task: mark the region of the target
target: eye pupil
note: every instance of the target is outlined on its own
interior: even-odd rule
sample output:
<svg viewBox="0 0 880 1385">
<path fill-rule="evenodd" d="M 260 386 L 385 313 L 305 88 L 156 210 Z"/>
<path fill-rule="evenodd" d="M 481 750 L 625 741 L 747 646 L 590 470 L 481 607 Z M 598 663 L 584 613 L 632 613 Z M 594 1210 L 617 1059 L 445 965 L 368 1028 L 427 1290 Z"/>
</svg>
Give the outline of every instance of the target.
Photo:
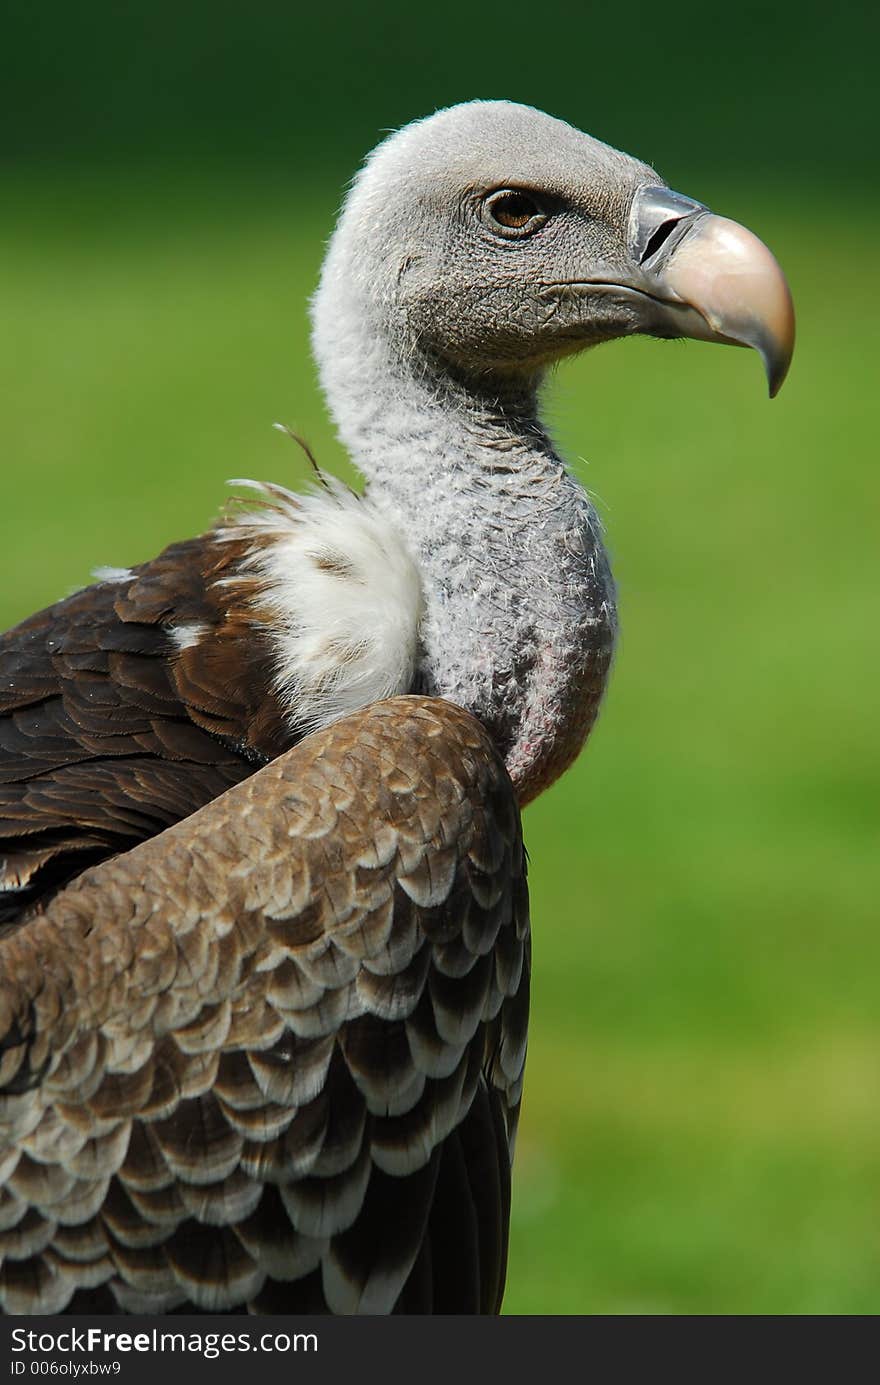
<svg viewBox="0 0 880 1385">
<path fill-rule="evenodd" d="M 534 201 L 525 194 L 517 192 L 508 192 L 500 195 L 494 199 L 490 208 L 493 219 L 499 224 L 509 229 L 522 229 L 537 215 L 539 210 Z"/>
</svg>

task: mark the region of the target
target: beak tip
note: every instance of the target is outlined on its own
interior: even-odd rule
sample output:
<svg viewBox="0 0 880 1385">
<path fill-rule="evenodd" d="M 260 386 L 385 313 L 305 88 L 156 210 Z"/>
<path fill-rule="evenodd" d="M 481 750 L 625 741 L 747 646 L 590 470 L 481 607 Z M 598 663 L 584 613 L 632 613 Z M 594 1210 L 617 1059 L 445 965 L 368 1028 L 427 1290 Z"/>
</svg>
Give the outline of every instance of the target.
<svg viewBox="0 0 880 1385">
<path fill-rule="evenodd" d="M 767 376 L 768 392 L 768 397 L 773 400 L 778 394 L 783 384 L 787 374 L 788 366 L 787 361 L 783 367 L 775 366 L 771 363 L 765 361 L 765 368 Z"/>
<path fill-rule="evenodd" d="M 778 336 L 761 350 L 762 357 L 767 379 L 769 398 L 773 399 L 777 396 L 788 375 L 794 351 L 794 331 L 792 318 L 788 332 Z"/>
</svg>

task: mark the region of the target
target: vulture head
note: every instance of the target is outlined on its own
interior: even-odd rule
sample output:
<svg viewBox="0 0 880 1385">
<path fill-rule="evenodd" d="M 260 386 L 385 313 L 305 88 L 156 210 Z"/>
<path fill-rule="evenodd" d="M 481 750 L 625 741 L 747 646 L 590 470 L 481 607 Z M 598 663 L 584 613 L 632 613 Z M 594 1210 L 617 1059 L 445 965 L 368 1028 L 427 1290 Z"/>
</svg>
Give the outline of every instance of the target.
<svg viewBox="0 0 880 1385">
<path fill-rule="evenodd" d="M 601 525 L 581 486 L 562 463 L 540 416 L 539 387 L 548 365 L 602 341 L 638 333 L 754 346 L 764 359 L 772 395 L 780 387 L 792 355 L 794 320 L 786 280 L 770 252 L 752 233 L 669 188 L 652 168 L 535 109 L 505 101 L 478 101 L 443 110 L 392 135 L 372 153 L 351 188 L 330 244 L 313 309 L 315 355 L 343 443 L 367 480 L 367 497 L 404 535 L 420 578 L 422 603 L 414 686 L 466 706 L 494 731 L 523 803 L 542 790 L 575 758 L 593 722 L 609 671 L 616 627 L 614 588 L 601 540 Z"/>
<path fill-rule="evenodd" d="M 667 338 L 686 337 L 755 347 L 763 359 L 772 396 L 786 375 L 793 348 L 793 310 L 786 282 L 772 254 L 752 233 L 669 188 L 652 168 L 535 109 L 505 101 L 475 102 L 450 108 L 404 128 L 380 145 L 356 180 L 335 233 L 314 308 L 317 356 L 331 359 L 340 345 L 340 330 L 355 312 L 395 358 L 440 374 L 491 378 L 496 389 L 508 380 L 532 381 L 554 360 L 606 340 L 638 333 Z"/>
</svg>

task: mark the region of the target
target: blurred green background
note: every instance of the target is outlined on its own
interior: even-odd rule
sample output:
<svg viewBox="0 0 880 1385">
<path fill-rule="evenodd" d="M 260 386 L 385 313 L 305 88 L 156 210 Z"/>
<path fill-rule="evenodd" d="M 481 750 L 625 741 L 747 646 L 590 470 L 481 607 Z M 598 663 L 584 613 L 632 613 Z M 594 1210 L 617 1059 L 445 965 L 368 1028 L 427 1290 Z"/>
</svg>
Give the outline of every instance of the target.
<svg viewBox="0 0 880 1385">
<path fill-rule="evenodd" d="M 789 383 L 771 406 L 753 353 L 639 340 L 607 347 L 560 370 L 548 402 L 557 435 L 602 508 L 620 587 L 623 640 L 601 724 L 577 767 L 525 815 L 533 868 L 535 979 L 530 1062 L 517 1168 L 507 1311 L 512 1313 L 867 1314 L 880 1308 L 880 1040 L 877 1027 L 878 875 L 876 317 L 875 20 L 864 6 L 652 4 L 508 7 L 447 1 L 438 13 L 401 3 L 304 8 L 290 4 L 52 3 L 5 6 L 0 121 L 5 202 L 0 234 L 3 507 L 0 511 L 0 624 L 8 625 L 86 581 L 94 564 L 129 564 L 206 525 L 223 503 L 225 477 L 242 474 L 300 484 L 307 473 L 298 450 L 268 427 L 280 418 L 307 436 L 325 467 L 345 471 L 308 359 L 306 305 L 345 181 L 383 130 L 461 98 L 502 95 L 537 104 L 654 163 L 674 186 L 753 226 L 789 272 L 799 314 L 799 345 Z"/>
</svg>

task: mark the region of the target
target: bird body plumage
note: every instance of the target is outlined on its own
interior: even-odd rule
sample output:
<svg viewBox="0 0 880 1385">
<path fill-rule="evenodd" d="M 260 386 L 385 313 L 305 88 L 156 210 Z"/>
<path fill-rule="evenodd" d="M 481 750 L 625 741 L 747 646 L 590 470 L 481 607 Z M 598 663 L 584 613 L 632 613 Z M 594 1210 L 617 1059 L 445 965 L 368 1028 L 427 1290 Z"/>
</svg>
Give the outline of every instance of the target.
<svg viewBox="0 0 880 1385">
<path fill-rule="evenodd" d="M 519 814 L 507 771 L 485 732 L 468 713 L 435 699 L 404 698 L 381 702 L 306 740 L 186 820 L 128 852 L 83 873 L 3 945 L 0 1028 L 7 1037 L 0 1066 L 3 1191 L 0 1200 L 0 1298 L 8 1312 L 204 1310 L 387 1312 L 409 1302 L 413 1311 L 495 1312 L 503 1286 L 510 1157 L 524 1066 L 529 970 L 529 926 Z M 487 1134 L 476 1218 L 468 1181 L 477 1175 L 468 1148 Z M 462 1278 L 455 1253 L 468 1246 L 472 1278 Z"/>
<path fill-rule="evenodd" d="M 616 628 L 614 589 L 597 515 L 539 420 L 538 392 L 545 367 L 575 350 L 636 331 L 756 345 L 777 389 L 791 354 L 793 319 L 781 272 L 755 237 L 665 187 L 651 169 L 541 113 L 504 102 L 473 102 L 405 128 L 378 149 L 354 184 L 332 240 L 313 307 L 315 356 L 342 439 L 367 481 L 363 498 L 329 481 L 307 497 L 263 485 L 258 503 L 138 567 L 101 569 L 98 583 L 27 620 L 0 640 L 0 1302 L 6 1313 L 178 1311 L 498 1312 L 506 1269 L 511 1157 L 525 1062 L 531 941 L 519 810 L 572 763 L 593 725 L 609 673 Z"/>
</svg>

